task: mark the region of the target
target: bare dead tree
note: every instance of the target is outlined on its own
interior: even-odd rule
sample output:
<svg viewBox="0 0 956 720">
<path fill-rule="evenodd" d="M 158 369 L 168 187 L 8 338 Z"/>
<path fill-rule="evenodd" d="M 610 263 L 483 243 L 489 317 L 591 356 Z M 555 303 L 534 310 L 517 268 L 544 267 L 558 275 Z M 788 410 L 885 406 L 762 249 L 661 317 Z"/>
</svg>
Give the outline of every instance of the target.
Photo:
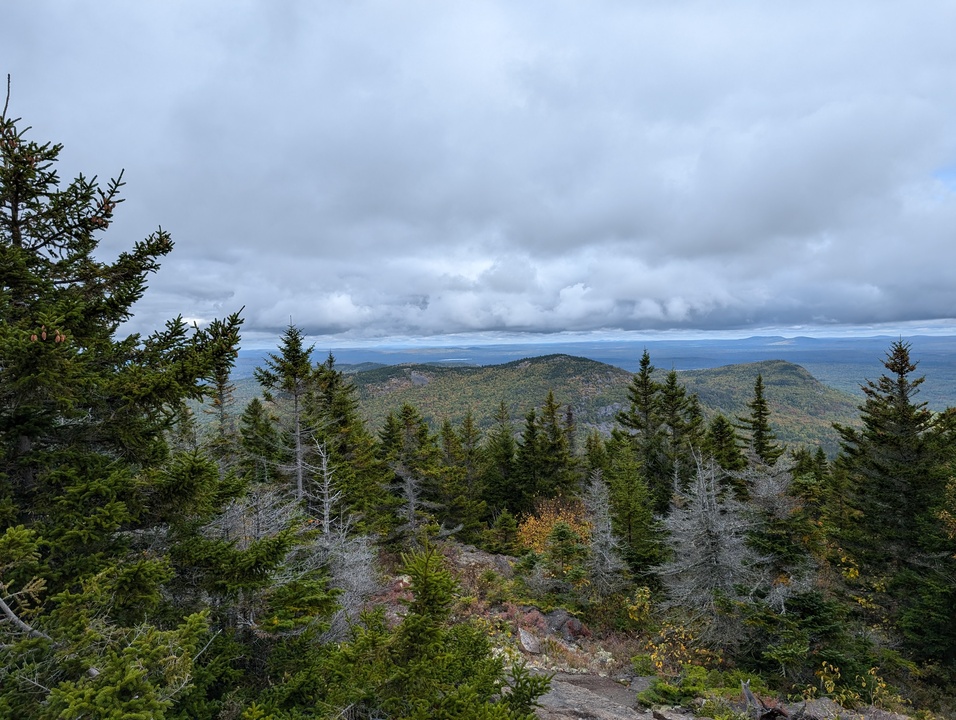
<svg viewBox="0 0 956 720">
<path fill-rule="evenodd" d="M 318 464 L 307 466 L 313 480 L 314 490 L 306 495 L 310 506 L 317 513 L 320 535 L 317 541 L 322 560 L 329 572 L 331 584 L 338 592 L 339 609 L 334 613 L 323 639 L 336 642 L 345 638 L 350 625 L 359 616 L 368 598 L 380 588 L 377 569 L 377 558 L 372 539 L 368 536 L 352 534 L 352 516 L 342 506 L 342 493 L 335 485 L 335 472 L 326 445 L 313 438 L 314 452 Z"/>
<path fill-rule="evenodd" d="M 591 590 L 599 597 L 604 597 L 621 588 L 625 581 L 626 565 L 622 557 L 621 542 L 614 532 L 612 522 L 609 489 L 599 469 L 592 474 L 583 498 L 591 529 L 589 543 L 588 570 Z"/>
<path fill-rule="evenodd" d="M 734 499 L 721 493 L 716 465 L 711 461 L 698 458 L 696 472 L 686 490 L 675 488 L 674 502 L 671 512 L 665 520 L 671 552 L 671 560 L 657 567 L 657 571 L 667 588 L 669 605 L 680 607 L 697 619 L 712 623 L 718 619 L 720 598 L 739 599 L 749 597 L 760 582 L 761 576 L 757 566 L 760 560 L 747 545 L 747 535 L 753 524 L 743 505 Z"/>
<path fill-rule="evenodd" d="M 799 501 L 790 493 L 793 477 L 794 459 L 785 455 L 772 465 L 752 463 L 747 469 L 732 474 L 735 479 L 748 488 L 749 508 L 756 529 L 770 522 L 788 520 L 799 508 Z M 777 613 L 785 614 L 787 601 L 796 594 L 810 590 L 814 584 L 818 568 L 810 554 L 805 554 L 801 563 L 784 567 L 773 567 L 768 557 L 757 563 L 764 574 L 761 592 L 767 605 Z"/>
<path fill-rule="evenodd" d="M 319 462 L 317 466 L 309 466 L 309 470 L 314 470 L 317 478 L 315 491 L 309 493 L 310 499 L 316 500 L 319 511 L 322 534 L 327 537 L 332 533 L 333 525 L 337 518 L 341 524 L 341 515 L 336 511 L 343 493 L 335 489 L 333 481 L 334 470 L 330 464 L 326 444 L 317 442 L 313 437 L 313 442 Z"/>
</svg>

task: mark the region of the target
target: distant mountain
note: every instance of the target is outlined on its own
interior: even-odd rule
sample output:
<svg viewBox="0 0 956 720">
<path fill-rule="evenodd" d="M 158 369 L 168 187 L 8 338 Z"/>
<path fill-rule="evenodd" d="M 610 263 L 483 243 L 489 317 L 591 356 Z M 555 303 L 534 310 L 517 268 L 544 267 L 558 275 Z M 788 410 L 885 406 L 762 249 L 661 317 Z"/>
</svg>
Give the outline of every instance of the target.
<svg viewBox="0 0 956 720">
<path fill-rule="evenodd" d="M 353 374 L 363 413 L 373 430 L 380 428 L 386 415 L 407 403 L 414 405 L 436 429 L 446 417 L 457 425 L 470 409 L 479 427 L 489 428 L 500 403 L 504 402 L 519 430 L 529 409 L 540 407 L 550 389 L 560 404 L 571 406 L 578 429 L 596 428 L 608 432 L 618 411 L 627 405 L 627 389 L 633 374 L 614 366 L 584 358 L 558 354 L 481 367 L 448 367 L 431 364 L 407 364 L 383 367 Z M 821 446 L 831 455 L 838 449 L 838 439 L 831 423 L 854 424 L 857 420 L 859 399 L 824 385 L 802 367 L 779 359 L 683 372 L 678 375 L 689 391 L 699 394 L 706 418 L 721 412 L 733 420 L 748 413 L 746 403 L 752 398 L 755 379 L 759 372 L 763 378 L 766 397 L 771 406 L 773 427 L 782 443 Z M 658 370 L 659 379 L 664 380 L 664 371 Z"/>
<path fill-rule="evenodd" d="M 755 380 L 758 374 L 762 376 L 765 396 L 771 408 L 771 424 L 779 439 L 789 444 L 804 444 L 814 447 L 820 446 L 832 457 L 839 449 L 838 436 L 831 426 L 835 422 L 845 425 L 853 425 L 859 422 L 859 398 L 823 384 L 801 366 L 781 360 L 768 360 L 762 362 L 732 365 L 710 369 L 679 372 L 679 377 L 689 392 L 697 393 L 706 413 L 722 412 L 732 420 L 748 414 L 747 403 L 752 400 Z"/>
<path fill-rule="evenodd" d="M 339 348 L 332 350 L 338 365 L 345 371 L 404 364 L 425 364 L 447 367 L 500 365 L 530 357 L 557 354 L 586 358 L 630 371 L 636 371 L 642 351 L 647 348 L 654 365 L 663 370 L 696 370 L 775 360 L 784 360 L 801 366 L 826 385 L 861 397 L 860 386 L 868 379 L 877 379 L 884 372 L 881 362 L 894 337 L 837 337 L 825 338 L 760 336 L 742 339 L 645 339 L 635 333 L 633 339 L 594 341 L 578 340 L 574 341 L 470 346 Z M 904 339 L 912 345 L 911 356 L 919 362 L 918 373 L 927 377 L 918 399 L 927 401 L 933 411 L 956 405 L 956 336 L 912 336 Z M 240 350 L 233 377 L 240 379 L 251 377 L 253 368 L 263 363 L 267 350 Z M 315 351 L 314 361 L 325 361 L 328 350 Z"/>
</svg>

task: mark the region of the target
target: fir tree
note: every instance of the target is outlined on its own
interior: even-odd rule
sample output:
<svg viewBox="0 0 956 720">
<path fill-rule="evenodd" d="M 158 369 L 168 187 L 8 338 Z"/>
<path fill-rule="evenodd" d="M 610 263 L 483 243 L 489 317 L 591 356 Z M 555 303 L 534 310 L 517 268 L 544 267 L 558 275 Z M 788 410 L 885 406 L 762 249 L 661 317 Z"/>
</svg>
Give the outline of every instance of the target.
<svg viewBox="0 0 956 720">
<path fill-rule="evenodd" d="M 146 288 L 146 280 L 174 244 L 161 228 L 109 263 L 97 259 L 97 249 L 120 201 L 121 177 L 102 186 L 83 175 L 62 187 L 55 167 L 62 146 L 31 141 L 4 108 L 0 121 L 0 509 L 0 566 L 5 570 L 0 586 L 0 668 L 0 715 L 7 717 L 161 717 L 189 680 L 198 644 L 206 631 L 206 617 L 176 607 L 163 614 L 169 621 L 159 627 L 149 615 L 163 603 L 162 585 L 172 577 L 168 560 L 160 554 L 169 521 L 196 506 L 209 505 L 219 493 L 219 474 L 203 475 L 194 464 L 183 465 L 179 493 L 152 483 L 171 473 L 168 434 L 187 414 L 186 401 L 203 399 L 234 353 L 240 321 L 236 315 L 201 330 L 177 318 L 147 337 L 120 334 Z"/>
<path fill-rule="evenodd" d="M 899 627 L 912 651 L 922 657 L 951 662 L 956 655 L 956 632 L 951 621 L 956 611 L 956 584 L 951 580 L 956 569 L 938 512 L 943 502 L 952 454 L 951 436 L 946 425 L 915 398 L 925 378 L 912 376 L 918 365 L 910 359 L 910 345 L 900 340 L 892 344 L 883 363 L 886 372 L 876 381 L 869 381 L 862 387 L 865 397 L 861 410 L 862 429 L 838 426 L 843 451 L 837 465 L 848 475 L 853 503 L 860 514 L 856 523 L 843 534 L 844 541 L 853 550 L 863 569 L 876 576 L 872 598 Z"/>
<path fill-rule="evenodd" d="M 650 488 L 653 511 L 659 515 L 668 512 L 673 484 L 673 463 L 668 453 L 667 440 L 661 414 L 661 384 L 652 378 L 656 368 L 651 364 L 649 353 L 645 350 L 641 358 L 638 369 L 628 389 L 629 408 L 618 413 L 617 418 L 620 429 L 615 428 L 615 432 L 622 434 L 630 439 L 636 450 L 642 474 Z"/>
<path fill-rule="evenodd" d="M 753 399 L 747 403 L 750 413 L 747 417 L 737 417 L 741 428 L 747 432 L 751 449 L 755 456 L 763 463 L 772 466 L 785 450 L 775 442 L 776 438 L 770 426 L 770 407 L 764 396 L 764 389 L 762 377 L 759 373 L 755 382 Z"/>
<path fill-rule="evenodd" d="M 838 426 L 843 453 L 841 464 L 849 469 L 854 484 L 853 491 L 856 506 L 862 513 L 859 523 L 862 549 L 878 550 L 880 565 L 887 561 L 899 568 L 913 553 L 925 549 L 922 541 L 928 524 L 933 525 L 932 513 L 942 495 L 944 477 L 936 466 L 937 459 L 930 450 L 929 435 L 934 426 L 934 419 L 924 403 L 915 400 L 924 377 L 911 378 L 917 364 L 910 360 L 909 344 L 899 341 L 893 343 L 883 364 L 887 371 L 878 381 L 869 381 L 862 387 L 865 397 L 861 410 L 862 429 Z"/>
<path fill-rule="evenodd" d="M 315 346 L 304 347 L 304 335 L 297 327 L 290 325 L 282 336 L 278 354 L 272 353 L 267 355 L 264 367 L 257 367 L 253 373 L 263 390 L 263 397 L 268 402 L 280 407 L 280 419 L 288 421 L 292 455 L 290 470 L 295 480 L 295 493 L 298 500 L 303 501 L 306 493 L 306 457 L 309 445 L 308 441 L 309 429 L 305 416 L 305 401 L 312 377 L 311 354 Z"/>
<path fill-rule="evenodd" d="M 516 488 L 517 474 L 516 460 L 517 446 L 515 439 L 515 430 L 505 403 L 501 402 L 495 417 L 495 423 L 487 434 L 484 441 L 484 455 L 483 476 L 484 496 L 489 514 L 494 515 L 507 508 L 512 514 L 520 511 Z"/>
</svg>

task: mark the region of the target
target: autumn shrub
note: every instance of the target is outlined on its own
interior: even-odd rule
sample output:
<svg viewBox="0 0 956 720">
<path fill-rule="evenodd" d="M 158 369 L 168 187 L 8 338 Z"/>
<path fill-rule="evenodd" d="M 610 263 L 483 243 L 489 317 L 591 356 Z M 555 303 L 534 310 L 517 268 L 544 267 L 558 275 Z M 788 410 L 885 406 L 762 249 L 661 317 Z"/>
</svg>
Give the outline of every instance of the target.
<svg viewBox="0 0 956 720">
<path fill-rule="evenodd" d="M 535 512 L 520 521 L 518 528 L 518 543 L 522 549 L 544 555 L 546 551 L 549 538 L 558 523 L 564 523 L 584 544 L 590 539 L 590 526 L 587 520 L 584 505 L 578 500 L 558 497 L 547 499 L 539 499 L 535 504 Z"/>
</svg>

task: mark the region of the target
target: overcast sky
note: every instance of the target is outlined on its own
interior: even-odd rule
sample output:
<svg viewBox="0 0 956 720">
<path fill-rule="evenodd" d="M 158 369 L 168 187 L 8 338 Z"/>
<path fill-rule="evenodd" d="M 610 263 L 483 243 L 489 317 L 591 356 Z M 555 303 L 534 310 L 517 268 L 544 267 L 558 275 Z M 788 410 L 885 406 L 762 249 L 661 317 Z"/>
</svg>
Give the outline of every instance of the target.
<svg viewBox="0 0 956 720">
<path fill-rule="evenodd" d="M 831 2 L 528 1 L 432 2 L 30 0 L 5 6 L 0 31 L 0 69 L 14 78 L 9 112 L 33 127 L 31 138 L 65 143 L 60 173 L 112 177 L 125 168 L 125 201 L 100 247 L 109 258 L 162 225 L 177 243 L 137 309 L 136 330 L 150 330 L 178 313 L 201 322 L 243 307 L 249 340 L 276 338 L 291 320 L 311 336 L 330 335 L 344 346 L 368 338 L 633 330 L 730 331 L 754 335 L 766 327 L 838 334 L 848 327 L 956 329 L 956 2 Z"/>
</svg>

